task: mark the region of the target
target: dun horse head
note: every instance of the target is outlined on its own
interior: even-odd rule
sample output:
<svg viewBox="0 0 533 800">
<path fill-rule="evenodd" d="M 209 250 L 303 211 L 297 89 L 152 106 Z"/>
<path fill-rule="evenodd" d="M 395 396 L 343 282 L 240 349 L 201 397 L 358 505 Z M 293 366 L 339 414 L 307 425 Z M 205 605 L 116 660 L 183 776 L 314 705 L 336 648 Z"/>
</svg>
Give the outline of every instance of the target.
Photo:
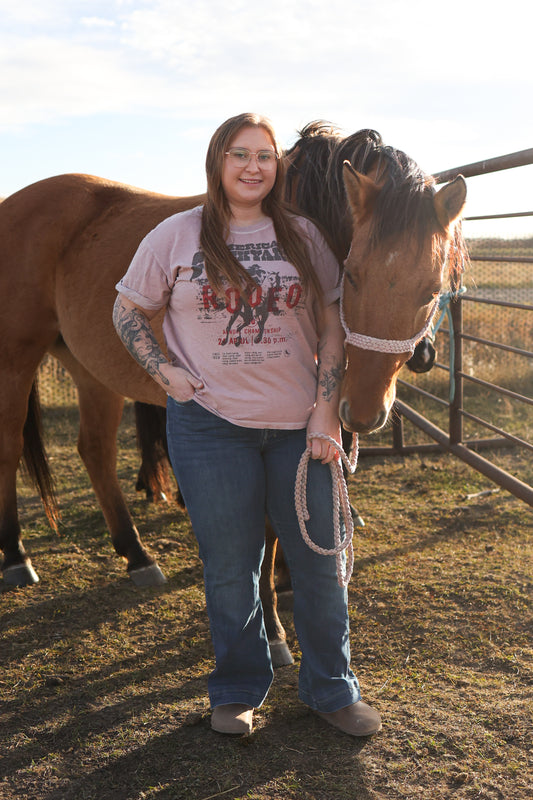
<svg viewBox="0 0 533 800">
<path fill-rule="evenodd" d="M 433 178 L 424 174 L 414 161 L 400 151 L 384 144 L 379 133 L 371 129 L 363 129 L 347 137 L 331 123 L 317 119 L 303 129 L 297 142 L 286 154 L 286 199 L 319 223 L 339 261 L 345 263 L 342 305 L 345 327 L 348 331 L 346 349 L 347 365 L 341 391 L 340 416 L 346 430 L 368 434 L 384 426 L 394 402 L 398 372 L 410 356 L 416 340 L 424 335 L 441 289 L 449 277 L 453 289 L 467 257 L 458 221 L 466 199 L 466 186 L 462 175 L 437 192 Z"/>
<path fill-rule="evenodd" d="M 352 432 L 370 433 L 383 428 L 395 399 L 397 376 L 402 366 L 410 357 L 416 343 L 425 333 L 436 308 L 440 291 L 446 279 L 461 267 L 464 254 L 460 228 L 456 225 L 465 203 L 466 185 L 462 175 L 436 192 L 433 179 L 424 175 L 401 153 L 400 169 L 391 172 L 390 163 L 383 161 L 366 174 L 356 171 L 349 162 L 344 161 L 343 176 L 353 224 L 350 250 L 345 261 L 342 304 L 343 320 L 347 332 L 346 369 L 342 385 L 339 412 L 344 427 Z"/>
</svg>

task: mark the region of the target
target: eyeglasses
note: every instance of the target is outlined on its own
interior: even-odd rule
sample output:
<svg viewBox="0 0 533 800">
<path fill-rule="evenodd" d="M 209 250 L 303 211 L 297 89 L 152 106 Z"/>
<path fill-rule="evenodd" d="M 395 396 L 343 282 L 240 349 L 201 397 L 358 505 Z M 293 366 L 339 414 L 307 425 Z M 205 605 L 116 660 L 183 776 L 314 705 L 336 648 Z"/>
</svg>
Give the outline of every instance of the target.
<svg viewBox="0 0 533 800">
<path fill-rule="evenodd" d="M 236 166 L 244 167 L 249 164 L 252 156 L 255 156 L 257 165 L 263 168 L 273 168 L 278 158 L 278 154 L 271 150 L 264 149 L 254 153 L 245 148 L 234 147 L 225 153 L 225 155 L 229 156 L 231 163 Z"/>
</svg>

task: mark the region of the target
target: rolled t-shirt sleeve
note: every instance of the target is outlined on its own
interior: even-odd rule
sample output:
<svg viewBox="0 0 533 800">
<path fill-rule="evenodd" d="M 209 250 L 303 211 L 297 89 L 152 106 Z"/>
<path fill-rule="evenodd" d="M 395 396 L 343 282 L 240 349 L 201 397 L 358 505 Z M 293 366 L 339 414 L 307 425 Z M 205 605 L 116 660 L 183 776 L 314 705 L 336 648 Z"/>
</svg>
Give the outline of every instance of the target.
<svg viewBox="0 0 533 800">
<path fill-rule="evenodd" d="M 167 306 L 169 301 L 171 290 L 168 273 L 161 265 L 151 246 L 149 234 L 141 243 L 125 275 L 115 286 L 116 290 L 137 305 L 148 310 L 157 311 Z"/>
</svg>

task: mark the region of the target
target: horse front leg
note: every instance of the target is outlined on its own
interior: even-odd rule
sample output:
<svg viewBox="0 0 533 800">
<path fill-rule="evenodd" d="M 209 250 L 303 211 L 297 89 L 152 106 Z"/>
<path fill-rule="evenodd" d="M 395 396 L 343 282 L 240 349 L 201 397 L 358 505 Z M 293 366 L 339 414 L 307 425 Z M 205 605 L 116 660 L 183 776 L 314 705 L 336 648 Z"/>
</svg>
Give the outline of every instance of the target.
<svg viewBox="0 0 533 800">
<path fill-rule="evenodd" d="M 123 397 L 111 391 L 98 382 L 79 366 L 73 373 L 79 391 L 80 424 L 78 450 L 87 470 L 110 532 L 113 545 L 117 553 L 126 559 L 128 573 L 137 586 L 162 585 L 166 580 L 155 560 L 142 545 L 138 531 L 132 520 L 119 485 L 116 470 L 117 446 L 116 440 L 123 409 Z"/>
<path fill-rule="evenodd" d="M 277 538 L 268 520 L 266 520 L 265 541 L 265 553 L 262 564 L 260 580 L 260 593 L 266 630 L 268 639 L 273 667 L 275 668 L 293 663 L 294 661 L 286 642 L 286 634 L 277 612 L 277 597 L 274 580 L 274 568 L 277 542 Z"/>
</svg>

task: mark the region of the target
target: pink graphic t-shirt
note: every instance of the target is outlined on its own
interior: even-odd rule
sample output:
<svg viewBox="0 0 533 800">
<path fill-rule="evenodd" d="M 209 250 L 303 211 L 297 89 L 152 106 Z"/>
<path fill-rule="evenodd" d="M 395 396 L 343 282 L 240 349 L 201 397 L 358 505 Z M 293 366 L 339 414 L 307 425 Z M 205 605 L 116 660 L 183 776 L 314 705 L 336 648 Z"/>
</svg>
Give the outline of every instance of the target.
<svg viewBox="0 0 533 800">
<path fill-rule="evenodd" d="M 217 297 L 211 288 L 205 273 L 203 255 L 199 247 L 202 207 L 168 217 L 143 239 L 126 274 L 115 288 L 138 306 L 154 312 L 166 307 L 163 328 L 169 357 L 173 364 L 184 368 L 203 382 L 204 388 L 195 392 L 194 400 L 207 409 L 233 423 L 244 427 L 294 429 L 305 427 L 315 402 L 317 385 L 316 353 L 318 338 L 316 312 L 305 295 L 297 271 L 284 257 L 278 246 L 272 222 L 269 218 L 249 228 L 232 228 L 227 244 L 258 285 L 248 297 L 229 286 L 223 298 Z M 297 216 L 297 222 L 308 245 L 310 258 L 323 287 L 326 306 L 339 298 L 339 264 L 317 229 L 309 220 Z"/>
</svg>

